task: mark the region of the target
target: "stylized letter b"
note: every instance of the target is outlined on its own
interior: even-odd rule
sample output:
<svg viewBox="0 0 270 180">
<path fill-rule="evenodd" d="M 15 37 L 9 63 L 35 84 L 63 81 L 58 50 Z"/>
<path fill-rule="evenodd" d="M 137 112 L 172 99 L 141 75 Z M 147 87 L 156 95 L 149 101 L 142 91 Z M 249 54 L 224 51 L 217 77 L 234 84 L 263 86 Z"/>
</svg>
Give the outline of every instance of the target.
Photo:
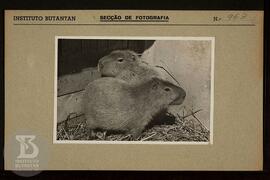
<svg viewBox="0 0 270 180">
<path fill-rule="evenodd" d="M 37 157 L 37 156 L 39 152 L 39 148 L 32 142 L 35 138 L 35 136 L 33 135 L 16 135 L 16 139 L 20 142 L 20 154 L 16 157 L 19 158 L 33 158 Z M 29 149 L 29 145 L 31 146 L 33 150 L 32 153 L 27 154 L 26 151 L 27 150 Z"/>
</svg>

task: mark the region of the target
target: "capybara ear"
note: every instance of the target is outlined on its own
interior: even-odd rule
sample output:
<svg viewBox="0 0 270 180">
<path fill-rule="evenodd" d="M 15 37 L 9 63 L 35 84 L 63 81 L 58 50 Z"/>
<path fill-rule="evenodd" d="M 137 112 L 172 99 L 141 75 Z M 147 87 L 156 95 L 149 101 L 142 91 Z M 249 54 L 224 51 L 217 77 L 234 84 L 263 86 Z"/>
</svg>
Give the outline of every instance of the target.
<svg viewBox="0 0 270 180">
<path fill-rule="evenodd" d="M 152 81 L 154 81 L 160 83 L 161 79 L 160 79 L 156 77 L 151 77 Z"/>
<path fill-rule="evenodd" d="M 158 84 L 154 82 L 152 86 L 152 89 L 156 90 L 158 88 Z"/>
<path fill-rule="evenodd" d="M 152 79 L 152 89 L 157 89 L 160 83 L 160 80 L 158 78 L 154 77 Z"/>
</svg>

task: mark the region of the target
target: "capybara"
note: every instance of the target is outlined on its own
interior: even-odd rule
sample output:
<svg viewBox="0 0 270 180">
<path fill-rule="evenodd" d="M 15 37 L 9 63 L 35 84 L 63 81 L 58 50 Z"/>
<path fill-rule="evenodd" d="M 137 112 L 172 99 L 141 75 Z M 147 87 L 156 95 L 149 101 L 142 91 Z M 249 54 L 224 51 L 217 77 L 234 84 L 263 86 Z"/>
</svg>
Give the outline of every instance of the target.
<svg viewBox="0 0 270 180">
<path fill-rule="evenodd" d="M 138 55 L 138 54 L 133 51 L 129 50 L 117 50 L 113 51 L 109 54 L 101 58 L 98 63 L 98 69 L 100 72 L 102 76 L 114 77 L 118 75 L 122 70 L 127 68 L 129 66 L 134 63 L 136 64 L 140 59 Z"/>
<path fill-rule="evenodd" d="M 88 84 L 85 90 L 85 93 L 83 97 L 83 105 L 87 126 L 90 130 L 97 129 L 123 131 L 129 134 L 132 134 L 133 138 L 137 138 L 152 119 L 154 115 L 167 108 L 169 104 L 174 104 L 175 101 L 183 103 L 186 94 L 183 89 L 167 81 L 156 78 L 155 77 L 141 83 L 131 84 L 121 79 L 109 77 L 105 77 L 96 80 Z"/>
</svg>

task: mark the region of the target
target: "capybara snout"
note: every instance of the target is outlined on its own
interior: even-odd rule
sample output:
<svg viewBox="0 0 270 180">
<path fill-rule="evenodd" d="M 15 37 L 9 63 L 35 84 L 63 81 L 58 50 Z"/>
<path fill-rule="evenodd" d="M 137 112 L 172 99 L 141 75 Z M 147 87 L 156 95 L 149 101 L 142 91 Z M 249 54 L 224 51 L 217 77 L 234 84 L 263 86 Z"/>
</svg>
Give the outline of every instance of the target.
<svg viewBox="0 0 270 180">
<path fill-rule="evenodd" d="M 178 95 L 176 99 L 171 103 L 169 104 L 172 105 L 178 105 L 182 104 L 185 99 L 186 95 L 186 93 L 184 89 L 180 87 L 176 87 L 176 91 Z"/>
<path fill-rule="evenodd" d="M 178 105 L 182 104 L 186 96 L 186 93 L 184 89 L 179 86 L 177 86 L 171 83 L 172 82 L 165 81 L 161 81 L 157 78 L 152 78 L 158 82 L 162 83 L 162 85 L 163 91 L 161 91 L 164 96 L 169 97 L 170 97 L 171 102 L 170 100 L 169 104 L 172 105 Z"/>
<path fill-rule="evenodd" d="M 98 65 L 98 69 L 99 71 L 104 68 L 104 66 L 103 62 L 99 62 Z"/>
</svg>

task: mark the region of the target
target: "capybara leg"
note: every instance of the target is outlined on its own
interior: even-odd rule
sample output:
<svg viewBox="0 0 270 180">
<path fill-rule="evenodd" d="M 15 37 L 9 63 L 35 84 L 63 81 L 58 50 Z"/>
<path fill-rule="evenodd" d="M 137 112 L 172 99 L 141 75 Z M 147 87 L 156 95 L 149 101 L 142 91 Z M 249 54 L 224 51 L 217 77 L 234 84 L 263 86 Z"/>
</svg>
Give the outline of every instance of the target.
<svg viewBox="0 0 270 180">
<path fill-rule="evenodd" d="M 96 133 L 93 129 L 89 129 L 87 132 L 87 136 L 88 140 L 92 140 L 95 139 L 96 135 Z"/>
<path fill-rule="evenodd" d="M 137 140 L 140 136 L 143 130 L 143 128 L 135 128 L 137 129 L 133 129 L 129 132 L 131 133 L 134 140 Z"/>
</svg>

